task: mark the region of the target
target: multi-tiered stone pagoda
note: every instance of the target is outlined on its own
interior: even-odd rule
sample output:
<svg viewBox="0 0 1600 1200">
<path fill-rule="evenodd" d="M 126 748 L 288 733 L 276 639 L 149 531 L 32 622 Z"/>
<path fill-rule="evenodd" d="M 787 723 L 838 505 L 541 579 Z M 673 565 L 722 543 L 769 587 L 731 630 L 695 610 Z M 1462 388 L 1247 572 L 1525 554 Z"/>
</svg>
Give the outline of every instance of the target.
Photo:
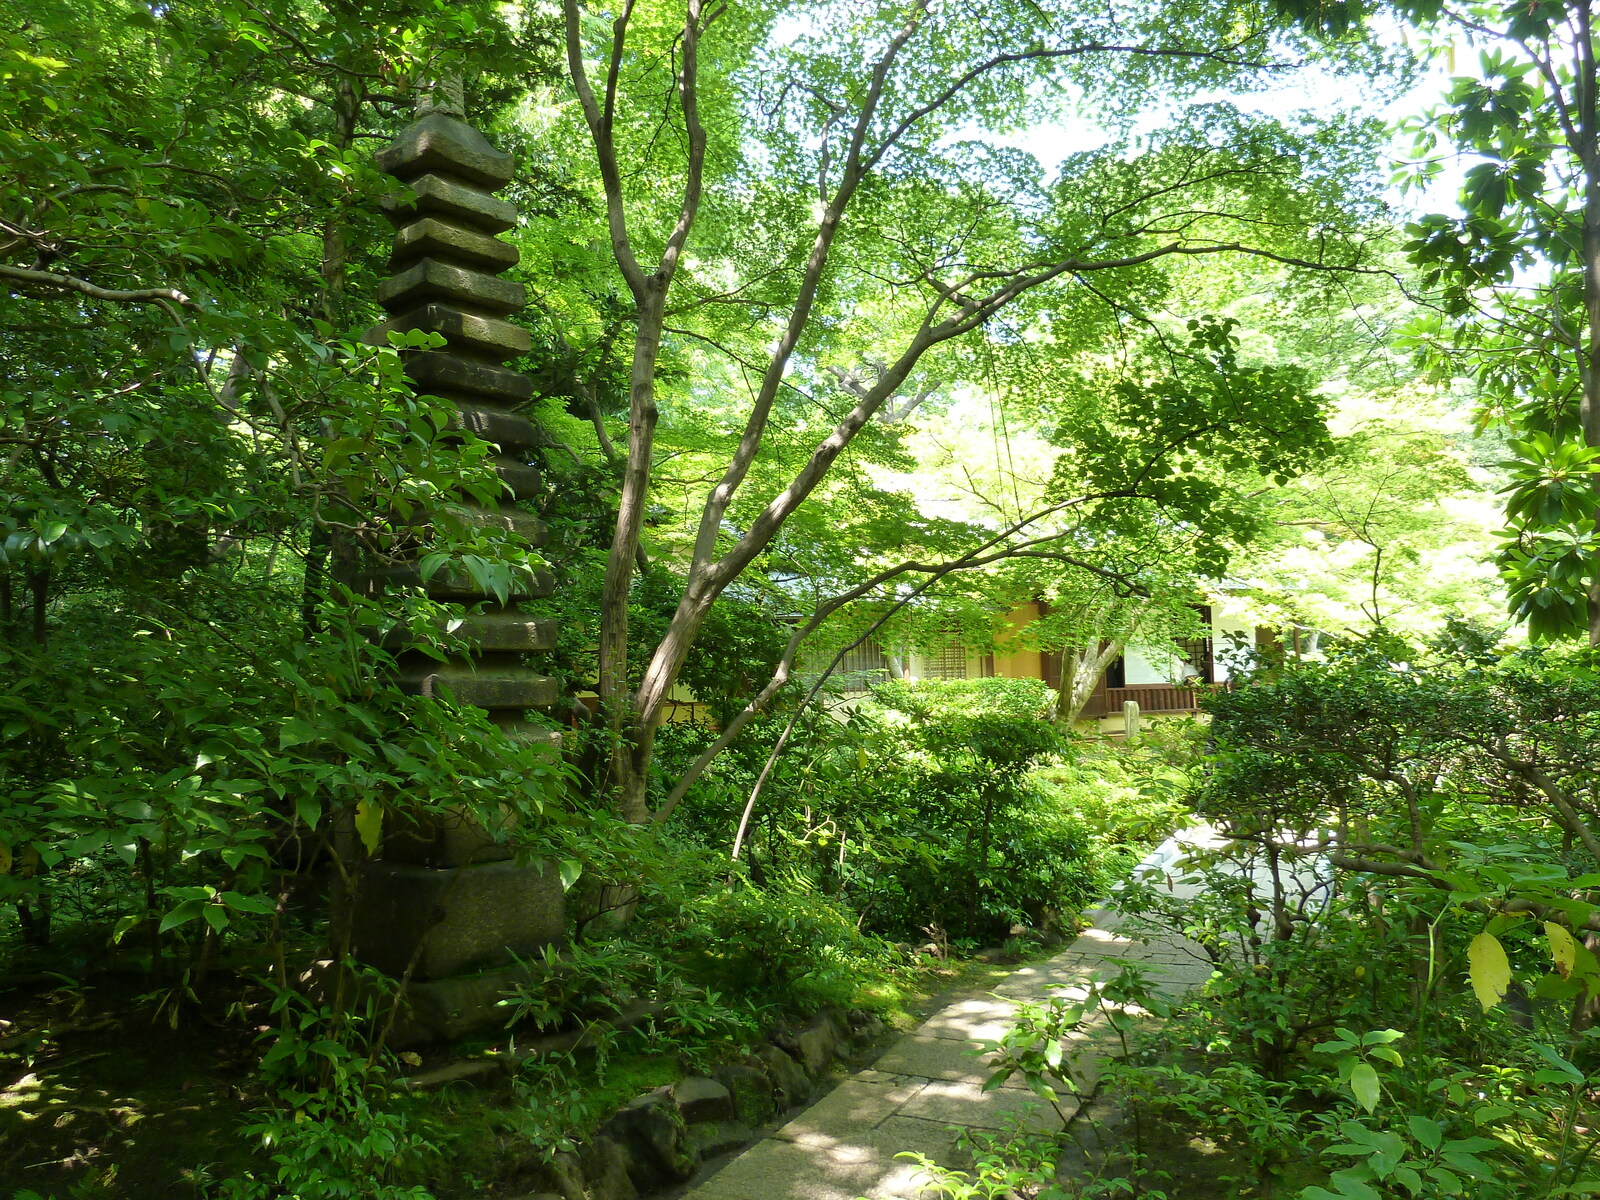
<svg viewBox="0 0 1600 1200">
<path fill-rule="evenodd" d="M 407 375 L 417 390 L 455 405 L 457 425 L 496 445 L 494 462 L 505 489 L 499 505 L 472 508 L 477 519 L 516 532 L 534 546 L 544 542 L 543 524 L 515 503 L 534 494 L 540 476 L 522 457 L 538 440 L 534 425 L 511 410 L 532 396 L 531 380 L 502 364 L 528 351 L 530 333 L 504 318 L 525 305 L 524 285 L 497 277 L 519 260 L 516 248 L 498 239 L 517 222 L 514 207 L 492 194 L 512 180 L 513 162 L 456 114 L 436 109 L 422 116 L 376 157 L 379 167 L 409 187 L 383 204 L 396 228 L 390 278 L 378 289 L 378 300 L 392 317 L 369 333 L 368 341 L 387 346 L 389 332 L 432 331 L 447 339 L 442 350 L 402 351 Z M 478 1022 L 503 985 L 495 969 L 561 939 L 561 888 L 553 870 L 511 862 L 511 850 L 464 816 L 386 835 L 381 860 L 368 866 L 352 917 L 357 957 L 395 977 L 411 972 L 410 1000 L 419 1029 L 441 1036 L 454 1036 Z M 554 647 L 555 623 L 522 614 L 515 602 L 549 595 L 553 581 L 542 572 L 501 603 L 465 578 L 438 574 L 424 583 L 415 564 L 365 571 L 357 580 L 369 593 L 389 586 L 422 585 L 434 599 L 468 606 L 462 633 L 474 649 L 447 663 L 400 649 L 400 683 L 422 696 L 447 689 L 457 700 L 484 708 L 495 723 L 516 737 L 539 741 L 551 735 L 526 721 L 526 710 L 548 708 L 558 700 L 558 684 L 525 663 L 525 654 Z"/>
</svg>

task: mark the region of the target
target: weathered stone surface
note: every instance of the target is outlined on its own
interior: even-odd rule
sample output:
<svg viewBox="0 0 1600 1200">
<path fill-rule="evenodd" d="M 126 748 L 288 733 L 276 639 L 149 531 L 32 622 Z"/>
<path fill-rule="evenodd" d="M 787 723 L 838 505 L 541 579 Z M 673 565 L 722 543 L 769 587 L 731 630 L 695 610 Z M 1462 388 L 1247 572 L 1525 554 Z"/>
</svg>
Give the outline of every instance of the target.
<svg viewBox="0 0 1600 1200">
<path fill-rule="evenodd" d="M 400 564 L 394 566 L 357 574 L 350 579 L 350 586 L 360 594 L 370 594 L 384 587 L 425 586 L 430 596 L 444 600 L 486 600 L 496 598 L 463 573 L 457 574 L 442 570 L 437 572 L 424 583 L 418 567 L 413 564 Z M 554 578 L 548 571 L 534 571 L 532 578 L 513 579 L 509 593 L 509 600 L 540 598 L 550 595 L 554 589 Z"/>
<path fill-rule="evenodd" d="M 725 1086 L 715 1080 L 703 1077 L 687 1077 L 672 1086 L 673 1096 L 679 1112 L 685 1122 L 692 1124 L 699 1122 L 725 1120 L 732 1116 L 731 1095 Z"/>
<path fill-rule="evenodd" d="M 1000 1130 L 1015 1125 L 1032 1133 L 1054 1133 L 1062 1128 L 1062 1120 L 1053 1107 L 1029 1091 L 1000 1088 L 985 1093 L 981 1084 L 964 1081 L 932 1080 L 898 1109 L 898 1115 L 949 1124 Z M 1076 1112 L 1079 1098 L 1063 1094 L 1058 1101 L 1066 1114 Z"/>
<path fill-rule="evenodd" d="M 494 1081 L 504 1074 L 504 1064 L 496 1058 L 484 1059 L 464 1059 L 404 1076 L 397 1082 L 409 1091 L 436 1091 L 456 1084 L 481 1085 Z"/>
<path fill-rule="evenodd" d="M 767 1139 L 756 1143 L 687 1195 L 695 1200 L 854 1200 L 863 1196 L 875 1200 L 909 1200 L 913 1197 L 933 1198 L 937 1192 L 921 1190 L 928 1178 L 918 1165 L 895 1157 L 901 1151 L 920 1152 L 945 1165 L 964 1166 L 965 1159 L 956 1148 L 956 1133 L 933 1123 L 891 1116 L 882 1126 L 861 1128 L 845 1141 L 830 1145 L 816 1145 Z"/>
<path fill-rule="evenodd" d="M 828 1072 L 838 1054 L 839 1046 L 832 1030 L 824 1026 L 803 1030 L 796 1039 L 798 1056 L 802 1066 L 814 1078 L 819 1078 Z"/>
<path fill-rule="evenodd" d="M 970 997 L 951 1003 L 923 1024 L 918 1031 L 920 1036 L 946 1038 L 969 1043 L 1000 1040 L 1016 1021 L 1017 1002 L 990 996 Z"/>
<path fill-rule="evenodd" d="M 435 980 L 505 964 L 513 953 L 523 958 L 562 938 L 564 923 L 563 890 L 555 868 L 500 862 L 442 870 L 382 861 L 366 865 L 352 915 L 354 950 L 360 960 L 398 978 L 415 961 L 414 980 Z M 449 1003 L 464 1002 L 482 993 L 469 986 L 465 993 L 446 998 Z M 431 1022 L 413 993 L 412 1006 L 420 1021 Z"/>
<path fill-rule="evenodd" d="M 614 1139 L 604 1136 L 597 1136 L 588 1140 L 581 1149 L 580 1154 L 589 1200 L 635 1200 L 639 1193 L 629 1175 L 627 1154 Z"/>
<path fill-rule="evenodd" d="M 788 1108 L 809 1098 L 811 1091 L 810 1081 L 795 1059 L 777 1047 L 768 1045 L 758 1050 L 756 1055 L 770 1080 L 781 1109 Z"/>
<path fill-rule="evenodd" d="M 405 1006 L 388 1041 L 398 1050 L 413 1046 L 451 1042 L 478 1032 L 504 1028 L 507 1013 L 499 1002 L 518 984 L 529 981 L 526 971 L 514 965 L 485 972 L 449 977 L 437 980 L 412 980 L 407 989 Z"/>
<path fill-rule="evenodd" d="M 909 1077 L 891 1077 L 884 1081 L 864 1081 L 857 1078 L 846 1079 L 771 1135 L 777 1139 L 810 1144 L 831 1145 L 847 1141 L 857 1132 L 871 1127 L 912 1099 L 928 1085 L 928 1081 Z"/>
<path fill-rule="evenodd" d="M 422 668 L 401 668 L 395 682 L 406 694 L 433 697 L 448 691 L 458 702 L 488 709 L 513 708 L 544 708 L 554 705 L 560 698 L 560 685 L 556 679 L 518 670 L 498 671 L 487 669 L 474 669 L 472 665 L 449 662 Z"/>
<path fill-rule="evenodd" d="M 393 143 L 376 154 L 375 159 L 380 169 L 403 180 L 432 172 L 456 176 L 492 189 L 506 185 L 514 175 L 514 162 L 509 155 L 493 147 L 481 133 L 457 118 L 435 111 L 422 117 L 399 134 Z"/>
<path fill-rule="evenodd" d="M 423 258 L 406 270 L 384 281 L 377 289 L 377 302 L 391 313 L 406 311 L 431 302 L 461 304 L 493 314 L 503 314 L 524 307 L 527 293 L 522 284 L 433 258 Z"/>
<path fill-rule="evenodd" d="M 619 1145 L 626 1155 L 628 1175 L 638 1189 L 645 1193 L 689 1178 L 698 1162 L 686 1136 L 686 1129 L 667 1088 L 662 1088 L 636 1099 L 622 1108 L 603 1125 L 601 1132 Z"/>
<path fill-rule="evenodd" d="M 735 1119 L 751 1126 L 759 1126 L 772 1118 L 776 1111 L 773 1094 L 773 1086 L 765 1072 L 752 1065 L 727 1065 L 716 1069 L 716 1078 L 729 1092 L 732 1112 Z"/>
<path fill-rule="evenodd" d="M 495 443 L 504 451 L 524 451 L 538 444 L 542 439 L 537 427 L 526 418 L 494 408 L 457 403 L 448 427 L 453 430 L 469 431 L 481 439 Z"/>
<path fill-rule="evenodd" d="M 453 632 L 485 651 L 528 652 L 555 649 L 559 628 L 554 620 L 530 617 L 510 610 L 501 610 L 472 614 L 460 619 Z"/>
<path fill-rule="evenodd" d="M 978 1043 L 951 1038 L 925 1036 L 919 1033 L 900 1038 L 876 1063 L 876 1070 L 887 1073 L 919 1076 L 932 1079 L 969 1080 L 982 1083 L 990 1072 L 972 1052 L 978 1049 Z"/>
<path fill-rule="evenodd" d="M 538 745 L 559 748 L 563 740 L 561 731 L 538 725 L 522 720 L 502 720 L 503 714 L 490 714 L 495 724 L 513 741 L 523 745 Z"/>
<path fill-rule="evenodd" d="M 813 1017 L 799 1032 L 777 1039 L 779 1044 L 796 1058 L 812 1078 L 819 1078 L 830 1069 L 835 1059 L 846 1055 L 848 1046 L 848 1035 L 844 1020 L 836 1013 L 826 1011 Z"/>
<path fill-rule="evenodd" d="M 714 1121 L 691 1125 L 687 1135 L 689 1144 L 697 1157 L 703 1160 L 741 1148 L 751 1140 L 754 1135 L 750 1127 L 740 1122 L 730 1121 Z"/>
<path fill-rule="evenodd" d="M 506 860 L 514 856 L 514 848 L 504 840 L 496 841 L 491 831 L 466 813 L 425 814 L 406 825 L 386 832 L 383 852 L 385 860 L 437 868 Z"/>
<path fill-rule="evenodd" d="M 516 500 L 525 500 L 537 496 L 541 490 L 543 475 L 538 468 L 507 455 L 495 455 L 492 461 L 505 487 L 507 495 Z"/>
<path fill-rule="evenodd" d="M 434 175 L 422 175 L 409 181 L 409 190 L 386 197 L 379 204 L 393 222 L 402 225 L 428 215 L 437 215 L 471 225 L 487 233 L 499 233 L 514 228 L 517 223 L 517 211 L 513 205 L 486 192 L 454 180 Z"/>
<path fill-rule="evenodd" d="M 547 539 L 547 528 L 540 519 L 520 509 L 508 506 L 491 509 L 470 505 L 465 507 L 468 519 L 483 526 L 500 528 L 520 536 L 531 546 L 543 546 Z"/>
<path fill-rule="evenodd" d="M 531 378 L 517 371 L 483 361 L 462 358 L 446 352 L 432 351 L 407 352 L 404 365 L 405 374 L 420 390 L 431 394 L 435 387 L 486 398 L 490 401 L 513 405 L 524 402 L 532 396 L 533 382 Z"/>
<path fill-rule="evenodd" d="M 538 1190 L 525 1200 L 539 1200 L 553 1196 L 560 1200 L 599 1200 L 585 1188 L 587 1172 L 579 1157 L 571 1153 L 559 1152 L 546 1159 L 547 1147 L 537 1143 L 531 1148 L 536 1157 L 530 1164 L 531 1181 Z M 634 1196 L 618 1194 L 613 1200 L 634 1200 Z"/>
<path fill-rule="evenodd" d="M 887 1028 L 883 1020 L 875 1014 L 863 1011 L 854 1011 L 850 1015 L 851 1036 L 857 1046 L 866 1046 L 874 1043 L 883 1036 Z"/>
<path fill-rule="evenodd" d="M 501 359 L 511 358 L 527 353 L 531 345 L 531 335 L 528 330 L 506 321 L 466 311 L 445 303 L 433 302 L 420 305 L 397 315 L 373 328 L 362 338 L 368 345 L 389 346 L 389 332 L 402 333 L 414 330 L 438 333 L 445 337 L 450 348 Z"/>
<path fill-rule="evenodd" d="M 520 254 L 516 247 L 480 231 L 436 217 L 425 217 L 401 228 L 396 236 L 389 266 L 391 270 L 401 269 L 422 257 L 432 256 L 473 266 L 495 273 L 503 271 L 519 262 Z"/>
</svg>

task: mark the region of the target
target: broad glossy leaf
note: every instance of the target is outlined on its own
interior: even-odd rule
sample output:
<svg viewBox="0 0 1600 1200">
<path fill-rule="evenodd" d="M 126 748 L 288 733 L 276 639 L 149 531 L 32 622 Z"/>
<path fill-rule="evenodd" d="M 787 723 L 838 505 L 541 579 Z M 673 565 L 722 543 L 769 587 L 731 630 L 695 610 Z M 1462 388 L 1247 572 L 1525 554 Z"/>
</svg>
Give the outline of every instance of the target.
<svg viewBox="0 0 1600 1200">
<path fill-rule="evenodd" d="M 1486 1013 L 1502 1000 L 1511 983 L 1511 972 L 1509 962 L 1503 946 L 1494 935 L 1485 930 L 1474 937 L 1468 947 L 1469 979 L 1473 990 Z"/>
</svg>

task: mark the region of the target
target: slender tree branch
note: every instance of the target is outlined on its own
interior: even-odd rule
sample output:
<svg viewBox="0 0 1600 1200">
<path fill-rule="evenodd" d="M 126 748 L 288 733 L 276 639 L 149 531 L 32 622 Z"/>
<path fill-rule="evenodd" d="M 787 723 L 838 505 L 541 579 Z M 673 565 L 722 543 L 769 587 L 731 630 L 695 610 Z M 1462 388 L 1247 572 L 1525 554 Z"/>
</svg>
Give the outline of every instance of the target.
<svg viewBox="0 0 1600 1200">
<path fill-rule="evenodd" d="M 109 302 L 154 303 L 166 309 L 176 317 L 176 313 L 171 306 L 196 307 L 195 301 L 185 293 L 175 288 L 109 289 L 98 286 L 78 277 L 0 264 L 0 276 L 21 282 L 60 290 L 77 292 L 92 298 Z"/>
</svg>

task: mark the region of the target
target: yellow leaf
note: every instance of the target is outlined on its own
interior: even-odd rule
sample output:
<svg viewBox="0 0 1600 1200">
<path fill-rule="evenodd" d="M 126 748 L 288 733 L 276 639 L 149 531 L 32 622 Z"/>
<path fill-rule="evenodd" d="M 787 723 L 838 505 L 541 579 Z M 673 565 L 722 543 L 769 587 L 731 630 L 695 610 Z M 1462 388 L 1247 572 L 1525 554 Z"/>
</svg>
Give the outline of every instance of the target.
<svg viewBox="0 0 1600 1200">
<path fill-rule="evenodd" d="M 357 803 L 355 815 L 355 828 L 368 855 L 377 853 L 382 830 L 383 812 L 381 804 L 375 801 L 365 799 Z"/>
<path fill-rule="evenodd" d="M 1493 935 L 1485 931 L 1476 935 L 1468 947 L 1469 977 L 1472 988 L 1486 1013 L 1504 997 L 1511 980 L 1510 965 L 1503 946 Z"/>
<path fill-rule="evenodd" d="M 1546 922 L 1544 926 L 1549 942 L 1552 956 L 1556 967 L 1563 978 L 1569 978 L 1576 962 L 1578 946 L 1572 934 L 1564 927 L 1552 922 Z"/>
</svg>

